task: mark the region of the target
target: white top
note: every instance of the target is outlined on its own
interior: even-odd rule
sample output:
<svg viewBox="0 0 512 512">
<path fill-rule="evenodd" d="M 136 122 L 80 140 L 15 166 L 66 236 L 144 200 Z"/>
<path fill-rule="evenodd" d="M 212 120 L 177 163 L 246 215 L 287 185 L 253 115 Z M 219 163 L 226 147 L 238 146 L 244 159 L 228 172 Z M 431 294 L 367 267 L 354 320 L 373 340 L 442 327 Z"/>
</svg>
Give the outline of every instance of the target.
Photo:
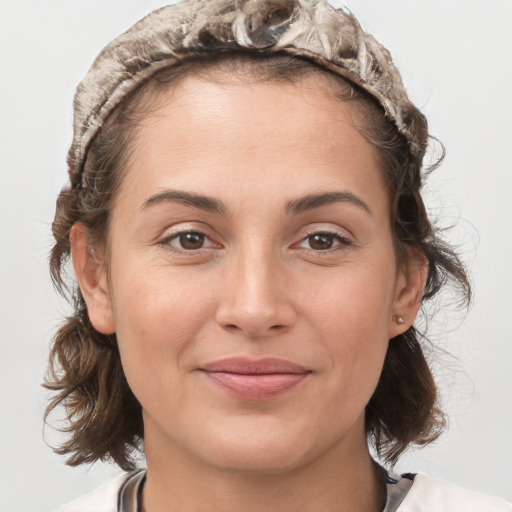
<svg viewBox="0 0 512 512">
<path fill-rule="evenodd" d="M 424 474 L 418 473 L 415 478 L 412 487 L 397 511 L 398 512 L 512 512 L 512 504 L 505 501 L 499 498 L 464 489 L 442 480 L 431 479 Z"/>
<path fill-rule="evenodd" d="M 395 512 L 512 512 L 512 504 L 498 498 L 463 489 L 445 481 L 433 479 L 419 472 L 405 498 Z M 76 500 L 60 508 L 57 512 L 118 512 L 118 499 L 120 490 L 133 473 L 125 473 L 111 482 Z"/>
</svg>

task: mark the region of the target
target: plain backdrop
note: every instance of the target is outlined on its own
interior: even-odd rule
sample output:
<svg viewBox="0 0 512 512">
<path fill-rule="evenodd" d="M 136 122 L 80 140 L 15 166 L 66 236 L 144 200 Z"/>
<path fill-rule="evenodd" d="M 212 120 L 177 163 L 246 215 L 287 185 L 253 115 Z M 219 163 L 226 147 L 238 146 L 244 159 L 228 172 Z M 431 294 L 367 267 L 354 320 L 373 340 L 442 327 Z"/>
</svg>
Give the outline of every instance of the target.
<svg viewBox="0 0 512 512">
<path fill-rule="evenodd" d="M 458 246 L 473 276 L 475 301 L 466 318 L 443 305 L 429 332 L 434 342 L 452 355 L 438 358 L 436 368 L 450 420 L 450 430 L 433 446 L 409 454 L 398 464 L 397 471 L 422 471 L 458 484 L 512 500 L 512 270 L 512 168 L 511 164 L 512 0 L 354 0 L 349 5 L 364 26 L 391 50 L 414 101 L 429 117 L 432 132 L 444 142 L 448 152 L 444 164 L 431 177 L 425 191 L 428 207 L 444 226 L 455 225 L 447 235 Z M 48 394 L 41 387 L 51 335 L 69 308 L 54 294 L 47 271 L 47 256 L 52 242 L 50 230 L 56 196 L 66 180 L 65 157 L 71 138 L 73 90 L 103 46 L 146 13 L 165 4 L 155 0 L 0 0 L 0 473 L 0 508 L 1 512 L 47 511 L 88 491 L 121 472 L 115 468 L 98 464 L 91 469 L 70 468 L 44 443 L 42 418 Z M 48 442 L 59 440 L 56 432 L 46 428 Z"/>
</svg>

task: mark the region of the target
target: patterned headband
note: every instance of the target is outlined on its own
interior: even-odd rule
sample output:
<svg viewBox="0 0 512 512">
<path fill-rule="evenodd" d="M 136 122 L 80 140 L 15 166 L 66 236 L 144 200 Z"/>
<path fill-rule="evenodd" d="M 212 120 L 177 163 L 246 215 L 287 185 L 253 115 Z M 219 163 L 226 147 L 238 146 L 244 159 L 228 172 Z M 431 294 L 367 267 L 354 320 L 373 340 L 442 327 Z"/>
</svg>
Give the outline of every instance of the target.
<svg viewBox="0 0 512 512">
<path fill-rule="evenodd" d="M 103 49 L 78 87 L 74 103 L 74 135 L 68 160 L 73 181 L 84 184 L 83 170 L 89 147 L 110 114 L 128 95 L 158 71 L 198 55 L 216 54 L 222 51 L 252 51 L 269 54 L 281 52 L 304 57 L 358 85 L 378 101 L 389 118 L 408 142 L 412 156 L 421 163 L 426 147 L 428 135 L 426 119 L 409 99 L 400 75 L 392 61 L 389 52 L 370 35 L 363 31 L 355 17 L 346 9 L 336 9 L 324 0 L 188 0 L 180 3 L 161 8 L 142 19 Z"/>
</svg>

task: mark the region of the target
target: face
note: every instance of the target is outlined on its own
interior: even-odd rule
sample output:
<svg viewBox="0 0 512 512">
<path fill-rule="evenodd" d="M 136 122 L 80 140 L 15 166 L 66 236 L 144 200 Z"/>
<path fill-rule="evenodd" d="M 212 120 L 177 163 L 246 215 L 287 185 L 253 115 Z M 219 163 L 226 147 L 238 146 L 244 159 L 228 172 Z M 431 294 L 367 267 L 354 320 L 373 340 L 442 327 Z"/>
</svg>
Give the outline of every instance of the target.
<svg viewBox="0 0 512 512">
<path fill-rule="evenodd" d="M 108 272 L 91 270 L 77 273 L 94 326 L 103 333 L 116 332 L 126 377 L 143 409 L 147 457 L 170 456 L 229 471 L 278 472 L 296 468 L 326 454 L 357 458 L 366 447 L 363 412 L 378 382 L 389 339 L 408 328 L 395 322 L 397 314 L 411 323 L 417 307 L 418 286 L 397 268 L 390 222 L 390 200 L 374 148 L 353 128 L 354 113 L 329 94 L 328 87 L 317 78 L 304 79 L 301 84 L 257 84 L 209 83 L 190 78 L 160 97 L 160 109 L 144 118 L 133 140 L 134 150 L 112 213 L 110 230 Z"/>
</svg>

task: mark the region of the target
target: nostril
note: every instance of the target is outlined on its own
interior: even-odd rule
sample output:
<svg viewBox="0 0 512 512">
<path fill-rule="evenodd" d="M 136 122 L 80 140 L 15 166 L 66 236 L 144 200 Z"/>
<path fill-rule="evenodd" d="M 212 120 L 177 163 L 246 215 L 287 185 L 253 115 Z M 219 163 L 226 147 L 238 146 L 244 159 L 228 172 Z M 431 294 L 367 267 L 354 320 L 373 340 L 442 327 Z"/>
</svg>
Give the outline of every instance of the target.
<svg viewBox="0 0 512 512">
<path fill-rule="evenodd" d="M 260 329 L 254 326 L 245 326 L 245 328 L 239 325 L 230 323 L 224 325 L 224 329 L 225 329 L 233 333 L 241 332 L 245 332 L 247 335 L 259 337 L 265 333 L 278 333 L 284 329 L 285 329 L 285 325 L 279 324 L 272 325 L 267 328 Z"/>
</svg>

